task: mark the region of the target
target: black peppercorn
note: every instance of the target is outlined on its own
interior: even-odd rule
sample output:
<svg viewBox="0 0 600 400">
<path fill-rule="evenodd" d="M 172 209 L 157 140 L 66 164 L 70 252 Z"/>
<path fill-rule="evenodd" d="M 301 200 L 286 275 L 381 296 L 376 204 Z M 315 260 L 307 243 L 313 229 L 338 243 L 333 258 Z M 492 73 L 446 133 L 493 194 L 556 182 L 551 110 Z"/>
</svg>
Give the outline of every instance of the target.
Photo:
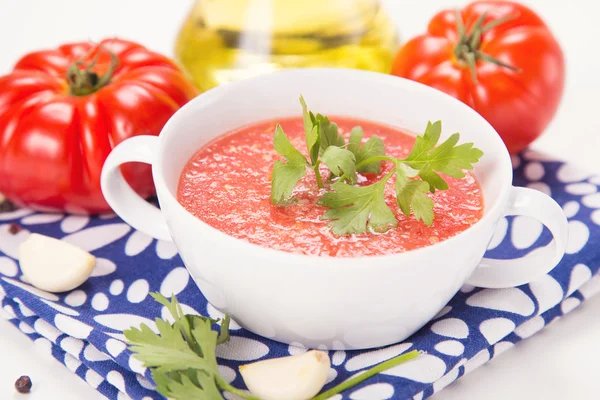
<svg viewBox="0 0 600 400">
<path fill-rule="evenodd" d="M 31 379 L 27 376 L 21 376 L 16 380 L 15 385 L 16 390 L 20 393 L 29 393 L 31 389 L 32 385 Z"/>
<path fill-rule="evenodd" d="M 12 235 L 16 235 L 18 233 L 22 230 L 22 228 L 19 224 L 15 223 L 11 223 L 8 228 L 8 232 Z"/>
</svg>

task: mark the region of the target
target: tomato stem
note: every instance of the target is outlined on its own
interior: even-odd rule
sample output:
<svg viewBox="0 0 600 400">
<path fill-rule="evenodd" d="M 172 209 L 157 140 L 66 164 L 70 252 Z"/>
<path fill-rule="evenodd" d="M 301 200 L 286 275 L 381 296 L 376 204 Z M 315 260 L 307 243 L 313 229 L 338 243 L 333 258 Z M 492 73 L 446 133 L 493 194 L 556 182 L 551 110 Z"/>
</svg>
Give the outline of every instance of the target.
<svg viewBox="0 0 600 400">
<path fill-rule="evenodd" d="M 520 69 L 507 63 L 493 57 L 480 50 L 482 35 L 492 29 L 502 24 L 518 18 L 518 15 L 512 15 L 505 17 L 496 19 L 486 24 L 484 22 L 488 14 L 484 13 L 479 16 L 473 25 L 466 28 L 459 10 L 455 10 L 456 24 L 459 40 L 454 50 L 454 54 L 457 60 L 467 67 L 470 71 L 474 83 L 478 83 L 476 65 L 479 60 L 492 63 L 515 72 L 520 72 Z"/>
<path fill-rule="evenodd" d="M 101 45 L 97 45 L 82 57 L 74 62 L 68 69 L 66 76 L 67 81 L 69 85 L 69 93 L 74 96 L 85 96 L 93 93 L 105 86 L 109 84 L 119 63 L 117 56 L 111 51 Z M 111 60 L 108 69 L 103 75 L 99 76 L 93 69 L 95 68 L 101 51 L 107 51 L 111 57 Z M 87 64 L 83 61 L 95 52 L 96 53 L 92 61 Z"/>
</svg>

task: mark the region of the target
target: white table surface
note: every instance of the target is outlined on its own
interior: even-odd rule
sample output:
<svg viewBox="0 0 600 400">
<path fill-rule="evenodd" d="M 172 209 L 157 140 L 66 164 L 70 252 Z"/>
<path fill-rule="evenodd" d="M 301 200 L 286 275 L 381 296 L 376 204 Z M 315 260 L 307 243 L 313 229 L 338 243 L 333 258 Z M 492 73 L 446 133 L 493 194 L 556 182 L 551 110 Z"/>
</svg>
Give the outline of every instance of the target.
<svg viewBox="0 0 600 400">
<path fill-rule="evenodd" d="M 457 382 L 435 396 L 434 400 L 454 400 L 485 399 L 489 400 L 534 399 L 558 400 L 580 398 L 598 398 L 598 360 L 600 353 L 600 296 L 585 303 L 581 307 Z M 7 72 L 19 56 L 29 51 L 75 40 L 96 40 L 115 35 L 137 41 L 163 53 L 171 54 L 175 34 L 193 1 L 189 0 L 168 1 L 160 0 L 0 0 L 0 74 Z M 600 90 L 600 54 L 593 38 L 600 39 L 600 24 L 595 20 L 600 11 L 600 2 L 588 0 L 527 0 L 528 4 L 537 10 L 552 28 L 565 50 L 567 61 L 567 86 L 561 107 L 555 119 L 543 137 L 535 143 L 534 148 L 558 156 L 587 168 L 600 171 L 600 102 L 597 97 Z M 8 322 L 0 319 L 0 398 L 8 400 L 24 399 L 35 400 L 77 400 L 102 398 L 98 393 L 56 361 L 42 356 L 31 342 Z M 442 7 L 452 7 L 465 1 L 461 0 L 384 0 L 398 23 L 403 40 L 424 30 L 429 17 Z M 13 388 L 14 380 L 22 374 L 31 375 L 35 391 L 27 396 L 16 394 Z"/>
</svg>

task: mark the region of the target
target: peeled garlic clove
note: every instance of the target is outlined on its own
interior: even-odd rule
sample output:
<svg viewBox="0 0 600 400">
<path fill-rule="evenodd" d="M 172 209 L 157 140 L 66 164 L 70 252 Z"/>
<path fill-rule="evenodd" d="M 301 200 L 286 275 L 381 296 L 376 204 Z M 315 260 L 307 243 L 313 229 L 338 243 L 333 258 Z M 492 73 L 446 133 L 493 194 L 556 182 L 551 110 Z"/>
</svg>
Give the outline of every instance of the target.
<svg viewBox="0 0 600 400">
<path fill-rule="evenodd" d="M 71 290 L 79 286 L 87 280 L 95 265 L 96 260 L 94 256 L 83 250 L 66 242 L 42 235 L 33 233 L 26 240 L 22 242 L 19 248 L 19 259 L 21 270 L 28 281 L 37 288 L 50 292 L 63 292 Z"/>
<path fill-rule="evenodd" d="M 239 370 L 250 392 L 262 400 L 308 400 L 318 394 L 325 384 L 327 379 L 330 367 L 330 360 L 326 352 L 319 351 L 310 351 L 300 355 L 265 360 L 241 366 Z"/>
</svg>

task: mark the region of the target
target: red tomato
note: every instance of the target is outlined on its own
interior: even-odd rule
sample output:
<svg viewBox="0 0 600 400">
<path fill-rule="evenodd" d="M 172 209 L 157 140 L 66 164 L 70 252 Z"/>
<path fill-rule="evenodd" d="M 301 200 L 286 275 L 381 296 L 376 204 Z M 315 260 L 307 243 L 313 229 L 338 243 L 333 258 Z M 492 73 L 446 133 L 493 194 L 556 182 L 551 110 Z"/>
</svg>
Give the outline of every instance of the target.
<svg viewBox="0 0 600 400">
<path fill-rule="evenodd" d="M 540 135 L 548 125 L 557 110 L 563 92 L 565 68 L 562 50 L 550 31 L 541 19 L 529 8 L 514 2 L 492 0 L 473 2 L 460 11 L 446 10 L 439 13 L 430 21 L 427 32 L 412 39 L 398 52 L 391 73 L 420 82 L 450 94 L 479 112 L 499 133 L 511 153 L 519 152 Z"/>
<path fill-rule="evenodd" d="M 172 61 L 135 43 L 117 39 L 108 39 L 97 45 L 86 43 L 66 44 L 54 50 L 44 50 L 28 54 L 18 61 L 11 73 L 0 78 L 0 191 L 13 202 L 39 209 L 58 209 L 70 212 L 95 213 L 110 210 L 100 190 L 100 176 L 103 163 L 113 147 L 127 138 L 138 135 L 158 135 L 166 121 L 183 105 L 198 93 Z M 150 167 L 139 163 L 124 165 L 122 171 L 129 184 L 141 195 L 146 197 L 154 193 Z"/>
</svg>

